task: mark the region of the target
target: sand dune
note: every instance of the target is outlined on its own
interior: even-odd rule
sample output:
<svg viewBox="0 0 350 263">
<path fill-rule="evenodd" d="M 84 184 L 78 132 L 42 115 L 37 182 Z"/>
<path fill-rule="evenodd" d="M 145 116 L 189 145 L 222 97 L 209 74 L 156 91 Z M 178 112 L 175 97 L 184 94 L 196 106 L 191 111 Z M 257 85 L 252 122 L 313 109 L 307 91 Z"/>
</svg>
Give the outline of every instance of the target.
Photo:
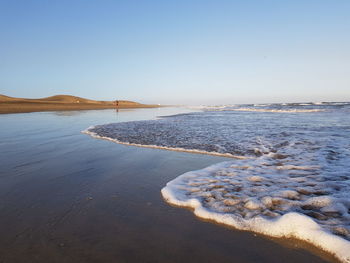
<svg viewBox="0 0 350 263">
<path fill-rule="evenodd" d="M 100 101 L 92 100 L 70 95 L 57 95 L 44 98 L 37 99 L 19 98 L 10 97 L 5 95 L 0 95 L 0 113 L 14 113 L 44 111 L 76 110 L 102 109 L 117 108 L 139 108 L 158 107 L 158 105 L 148 105 L 135 102 L 131 101 L 121 100 L 118 101 L 118 106 L 116 106 L 115 101 Z"/>
<path fill-rule="evenodd" d="M 16 98 L 15 98 L 7 96 L 0 94 L 0 102 L 17 101 L 16 100 L 18 99 Z"/>
</svg>

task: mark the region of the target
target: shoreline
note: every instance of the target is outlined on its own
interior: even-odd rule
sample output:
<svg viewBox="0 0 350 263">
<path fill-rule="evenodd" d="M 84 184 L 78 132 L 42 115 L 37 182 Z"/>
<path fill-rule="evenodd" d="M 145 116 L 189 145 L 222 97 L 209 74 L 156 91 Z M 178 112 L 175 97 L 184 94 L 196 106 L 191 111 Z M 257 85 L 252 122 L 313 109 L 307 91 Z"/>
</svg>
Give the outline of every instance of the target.
<svg viewBox="0 0 350 263">
<path fill-rule="evenodd" d="M 168 185 L 171 181 L 164 187 L 160 190 L 163 198 L 166 203 L 175 208 L 185 209 L 191 212 L 199 220 L 213 224 L 222 227 L 236 231 L 240 231 L 250 233 L 255 236 L 259 236 L 268 240 L 272 240 L 281 245 L 288 246 L 288 245 L 292 248 L 302 248 L 322 258 L 331 262 L 348 262 L 348 257 L 343 254 L 338 254 L 333 252 L 320 244 L 310 242 L 308 238 L 303 239 L 293 232 L 274 235 L 267 234 L 266 232 L 260 230 L 247 228 L 238 226 L 237 221 L 235 223 L 233 217 L 228 214 L 216 214 L 207 210 L 195 200 L 193 199 L 186 202 L 177 200 L 173 197 Z M 289 217 L 297 215 L 297 213 L 289 213 Z M 174 181 L 182 175 L 174 179 Z M 339 247 L 343 247 L 341 243 Z M 290 241 L 294 244 L 289 244 Z M 320 233 L 323 235 L 326 233 Z"/>
<path fill-rule="evenodd" d="M 201 217 L 195 214 L 195 208 L 188 206 L 183 206 L 179 205 L 169 202 L 162 196 L 163 200 L 171 207 L 177 209 L 184 209 L 189 212 L 193 214 L 195 219 L 205 223 L 209 223 L 220 228 L 228 229 L 230 231 L 240 232 L 247 233 L 265 240 L 274 242 L 282 247 L 292 249 L 290 250 L 302 249 L 309 252 L 323 260 L 325 260 L 330 263 L 343 263 L 343 261 L 335 254 L 326 250 L 321 247 L 302 239 L 297 238 L 292 236 L 273 236 L 264 234 L 259 232 L 255 232 L 247 229 L 240 229 L 228 224 L 218 222 L 217 220 L 209 218 Z"/>
<path fill-rule="evenodd" d="M 188 205 L 179 204 L 170 198 L 163 192 L 167 190 L 168 184 L 182 176 L 182 174 L 167 183 L 161 190 L 161 194 L 164 201 L 169 205 L 175 208 L 186 209 L 194 214 L 195 218 L 204 222 L 209 222 L 218 226 L 237 231 L 247 232 L 269 240 L 273 240 L 278 243 L 286 245 L 291 240 L 294 244 L 294 248 L 299 247 L 305 249 L 321 258 L 331 262 L 348 262 L 344 258 L 326 249 L 318 244 L 315 244 L 299 237 L 292 235 L 269 235 L 264 232 L 237 227 L 235 224 L 228 224 L 225 220 L 221 221 L 205 212 L 206 216 L 201 215 L 201 213 L 196 212 L 197 208 L 187 204 Z M 239 156 L 235 156 L 228 154 L 222 154 L 211 152 L 206 152 L 193 150 L 189 150 L 181 148 L 171 148 L 153 145 L 145 145 L 122 142 L 111 138 L 100 136 L 95 133 L 90 131 L 94 126 L 92 126 L 80 132 L 82 133 L 91 136 L 92 138 L 114 142 L 115 143 L 121 145 L 161 150 L 183 153 L 197 154 L 227 158 L 234 159 L 246 159 Z M 193 204 L 193 202 L 189 200 L 189 204 Z M 201 206 L 202 213 L 204 208 Z M 215 164 L 216 165 L 221 164 L 219 163 Z M 190 171 L 185 173 L 190 173 Z"/>
<path fill-rule="evenodd" d="M 132 143 L 124 142 L 112 138 L 101 136 L 100 136 L 94 132 L 90 131 L 90 129 L 92 129 L 96 126 L 91 126 L 86 129 L 81 131 L 81 133 L 91 136 L 92 138 L 110 141 L 115 143 L 118 144 L 129 146 L 140 147 L 144 148 L 157 149 L 169 151 L 182 152 L 187 153 L 198 154 L 214 156 L 228 158 L 230 158 L 238 160 L 250 159 L 252 157 L 234 155 L 227 153 L 210 152 L 193 149 L 178 148 L 162 146 L 152 145 L 148 145 Z"/>
<path fill-rule="evenodd" d="M 119 109 L 127 109 L 148 108 L 154 108 L 165 107 L 160 105 L 136 104 L 123 104 L 117 107 L 114 105 L 104 105 L 84 103 L 78 103 L 80 104 L 74 103 L 28 103 L 6 102 L 0 102 L 0 114 L 5 114 L 26 113 L 37 112 L 60 111 L 70 111 L 75 110 L 73 111 L 84 110 L 95 110 L 114 109 L 118 110 Z"/>
</svg>

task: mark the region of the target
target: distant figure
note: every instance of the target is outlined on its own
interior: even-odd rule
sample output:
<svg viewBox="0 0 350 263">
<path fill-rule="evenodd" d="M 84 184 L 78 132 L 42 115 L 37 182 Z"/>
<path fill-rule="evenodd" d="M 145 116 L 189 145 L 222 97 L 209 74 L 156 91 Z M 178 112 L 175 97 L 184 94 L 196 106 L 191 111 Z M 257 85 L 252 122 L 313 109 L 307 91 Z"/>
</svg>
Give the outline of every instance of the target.
<svg viewBox="0 0 350 263">
<path fill-rule="evenodd" d="M 115 102 L 115 106 L 118 107 L 119 105 L 119 101 L 117 99 Z"/>
</svg>

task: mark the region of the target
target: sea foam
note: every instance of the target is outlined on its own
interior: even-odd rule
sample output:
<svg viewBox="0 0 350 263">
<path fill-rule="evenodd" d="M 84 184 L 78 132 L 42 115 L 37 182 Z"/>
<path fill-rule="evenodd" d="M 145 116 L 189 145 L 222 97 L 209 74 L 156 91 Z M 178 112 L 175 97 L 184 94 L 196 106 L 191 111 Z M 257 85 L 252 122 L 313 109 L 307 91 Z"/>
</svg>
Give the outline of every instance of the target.
<svg viewBox="0 0 350 263">
<path fill-rule="evenodd" d="M 339 194 L 334 184 L 320 181 L 305 166 L 304 170 L 307 174 L 308 180 L 295 180 L 306 176 L 294 175 L 293 170 L 285 169 L 279 170 L 266 167 L 260 162 L 256 162 L 254 167 L 250 159 L 248 168 L 245 161 L 225 162 L 211 166 L 201 170 L 188 172 L 169 182 L 161 191 L 165 200 L 171 204 L 183 207 L 192 208 L 196 216 L 230 226 L 242 230 L 251 231 L 270 236 L 284 238 L 290 237 L 306 241 L 334 255 L 343 262 L 350 262 L 349 221 L 349 203 L 348 194 Z M 344 186 L 348 189 L 343 189 L 346 193 L 350 192 L 349 181 Z M 263 174 L 263 176 L 251 175 L 253 174 Z M 321 197 L 317 194 L 326 194 Z"/>
</svg>

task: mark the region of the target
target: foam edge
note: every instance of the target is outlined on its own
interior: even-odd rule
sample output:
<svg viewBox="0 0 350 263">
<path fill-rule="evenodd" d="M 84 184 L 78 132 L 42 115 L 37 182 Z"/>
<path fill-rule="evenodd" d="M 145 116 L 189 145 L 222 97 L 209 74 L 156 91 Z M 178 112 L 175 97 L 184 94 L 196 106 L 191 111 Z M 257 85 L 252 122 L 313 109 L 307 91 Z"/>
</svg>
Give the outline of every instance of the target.
<svg viewBox="0 0 350 263">
<path fill-rule="evenodd" d="M 350 263 L 350 242 L 346 240 L 325 231 L 313 220 L 309 217 L 295 212 L 290 212 L 278 218 L 279 219 L 270 220 L 260 217 L 256 217 L 248 220 L 234 215 L 233 214 L 213 212 L 203 207 L 199 200 L 195 198 L 185 200 L 181 200 L 176 197 L 176 190 L 175 185 L 178 185 L 183 177 L 187 177 L 196 175 L 192 172 L 188 172 L 167 183 L 167 184 L 161 191 L 164 200 L 170 204 L 181 207 L 191 208 L 196 216 L 200 218 L 213 221 L 217 223 L 236 228 L 236 229 L 254 232 L 264 235 L 279 238 L 292 238 L 304 241 L 313 245 L 333 255 L 342 262 L 346 263 Z"/>
<path fill-rule="evenodd" d="M 141 147 L 146 148 L 159 149 L 172 151 L 183 152 L 193 153 L 200 154 L 204 154 L 208 155 L 224 157 L 243 160 L 244 159 L 251 159 L 251 157 L 235 155 L 228 153 L 222 153 L 203 151 L 198 150 L 194 149 L 190 149 L 170 147 L 161 146 L 153 145 L 146 145 L 133 143 L 123 142 L 116 139 L 98 135 L 97 133 L 91 131 L 91 129 L 95 128 L 97 126 L 90 126 L 90 127 L 82 131 L 81 132 L 81 133 L 89 135 L 94 138 L 106 140 L 116 143 L 124 145 Z"/>
</svg>

